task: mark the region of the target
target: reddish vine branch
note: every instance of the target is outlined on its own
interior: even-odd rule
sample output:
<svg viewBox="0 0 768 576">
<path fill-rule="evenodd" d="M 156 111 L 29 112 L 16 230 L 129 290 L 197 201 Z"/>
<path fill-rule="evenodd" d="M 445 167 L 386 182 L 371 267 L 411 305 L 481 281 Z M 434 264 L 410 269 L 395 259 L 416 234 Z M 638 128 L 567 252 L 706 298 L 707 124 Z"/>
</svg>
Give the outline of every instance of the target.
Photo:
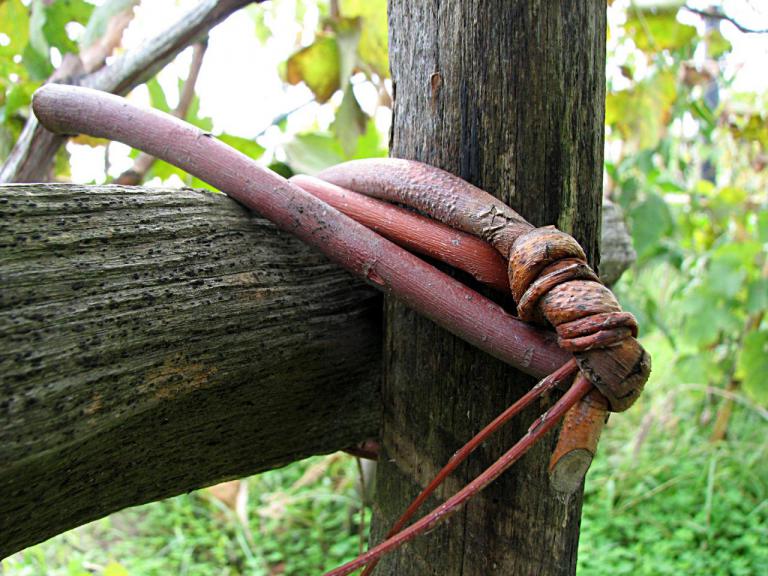
<svg viewBox="0 0 768 576">
<path fill-rule="evenodd" d="M 214 186 L 324 253 L 332 260 L 362 279 L 401 300 L 438 324 L 477 347 L 527 373 L 540 378 L 552 372 L 569 360 L 570 356 L 558 347 L 552 334 L 524 323 L 505 312 L 501 307 L 355 221 L 278 175 L 259 166 L 247 157 L 195 127 L 164 113 L 138 107 L 119 97 L 90 89 L 52 84 L 39 88 L 33 99 L 33 108 L 41 123 L 53 132 L 61 134 L 81 133 L 120 141 L 174 164 Z"/>
<path fill-rule="evenodd" d="M 309 176 L 295 176 L 291 180 L 344 213 L 395 242 L 415 252 L 428 255 L 472 274 L 475 278 L 504 292 L 510 292 L 506 275 L 506 264 L 500 254 L 486 243 L 469 234 L 458 231 L 439 222 Z M 561 433 L 550 463 L 550 476 L 554 488 L 565 494 L 573 493 L 579 486 L 590 466 L 596 452 L 596 447 L 608 414 L 607 404 L 598 392 L 594 401 L 584 401 L 565 417 L 567 432 Z M 420 504 L 443 480 L 444 476 L 432 484 L 410 506 L 387 536 L 391 536 L 411 517 Z M 365 575 L 372 569 L 373 564 L 366 567 Z M 448 473 L 444 469 L 438 476 Z"/>
<path fill-rule="evenodd" d="M 295 176 L 290 180 L 339 210 L 396 243 L 415 252 L 428 255 L 472 274 L 476 279 L 504 292 L 509 292 L 505 263 L 500 254 L 486 243 L 469 234 L 458 231 L 439 222 L 309 176 Z M 596 447 L 608 415 L 607 405 L 600 393 L 589 395 L 592 400 L 582 402 L 566 415 L 564 422 L 565 432 L 561 433 L 550 463 L 550 475 L 553 487 L 561 493 L 570 494 L 578 488 L 586 474 L 596 453 Z M 392 536 L 410 519 L 421 504 L 465 458 L 473 450 L 474 442 L 482 442 L 487 428 L 467 443 L 408 508 L 387 535 Z M 493 429 L 500 419 L 505 422 L 509 409 L 488 426 Z M 362 576 L 369 574 L 376 562 L 367 567 Z"/>
<path fill-rule="evenodd" d="M 575 354 L 582 371 L 602 392 L 592 395 L 593 401 L 582 403 L 569 414 L 550 463 L 550 475 L 554 487 L 563 493 L 572 493 L 580 485 L 591 463 L 609 409 L 624 410 L 632 404 L 642 389 L 650 371 L 650 358 L 635 339 L 638 327 L 630 314 L 622 313 L 618 303 L 589 267 L 581 247 L 568 235 L 549 227 L 536 229 L 510 208 L 486 192 L 442 170 L 413 161 L 394 159 L 369 159 L 349 162 L 332 167 L 322 172 L 319 177 L 346 188 L 378 198 L 412 206 L 435 218 L 492 243 L 503 257 L 508 258 L 510 287 L 518 307 L 518 315 L 525 320 L 556 326 L 560 339 L 560 345 Z"/>
<path fill-rule="evenodd" d="M 583 250 L 571 236 L 552 227 L 535 228 L 513 210 L 488 193 L 443 170 L 419 162 L 390 158 L 348 161 L 320 172 L 320 178 L 351 190 L 414 207 L 432 217 L 491 243 L 509 263 L 508 269 L 511 291 L 518 308 L 518 315 L 526 321 L 552 325 L 557 329 L 560 345 L 575 353 L 581 369 L 606 398 L 611 409 L 617 411 L 626 410 L 640 394 L 650 371 L 650 358 L 634 337 L 637 333 L 637 325 L 631 314 L 623 313 L 613 294 L 603 286 L 588 265 Z"/>
<path fill-rule="evenodd" d="M 471 274 L 477 280 L 502 292 L 509 293 L 505 262 L 498 252 L 486 243 L 473 236 L 431 219 L 398 207 L 340 187 L 310 176 L 298 175 L 289 180 L 377 233 L 414 252 L 432 257 Z"/>
<path fill-rule="evenodd" d="M 392 538 L 401 531 L 426 500 L 445 480 L 456 468 L 468 458 L 470 454 L 494 433 L 538 398 L 555 388 L 560 387 L 571 381 L 578 368 L 575 360 L 570 360 L 564 366 L 540 381 L 530 390 L 487 425 L 450 458 L 448 462 L 412 502 L 387 533 L 386 539 Z M 371 573 L 379 560 L 373 559 L 366 567 L 360 576 L 365 576 Z"/>
<path fill-rule="evenodd" d="M 192 59 L 188 75 L 181 91 L 178 104 L 172 113 L 176 118 L 185 119 L 195 95 L 195 88 L 207 47 L 207 40 L 194 44 Z M 141 152 L 135 160 L 133 166 L 118 176 L 113 183 L 123 185 L 138 185 L 143 181 L 156 160 L 154 156 Z"/>
</svg>

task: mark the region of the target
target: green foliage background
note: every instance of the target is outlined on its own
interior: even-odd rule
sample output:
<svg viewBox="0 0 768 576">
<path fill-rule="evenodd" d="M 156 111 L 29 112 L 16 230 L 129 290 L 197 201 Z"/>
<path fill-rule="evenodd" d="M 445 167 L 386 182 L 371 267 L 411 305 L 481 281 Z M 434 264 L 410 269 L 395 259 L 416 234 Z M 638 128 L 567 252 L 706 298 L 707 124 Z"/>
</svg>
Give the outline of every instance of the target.
<svg viewBox="0 0 768 576">
<path fill-rule="evenodd" d="M 674 5 L 646 8 L 616 2 L 611 8 L 606 116 L 606 194 L 624 208 L 639 260 L 615 288 L 624 306 L 639 317 L 643 342 L 654 358 L 654 371 L 646 393 L 631 412 L 612 418 L 587 482 L 579 557 L 579 574 L 768 574 L 768 381 L 768 259 L 768 199 L 765 170 L 768 160 L 768 94 L 734 90 L 736 75 L 725 66 L 732 47 L 717 26 L 693 26 L 680 23 L 681 7 Z M 125 511 L 4 559 L 1 570 L 9 575 L 36 574 L 306 574 L 328 569 L 355 555 L 368 512 L 361 502 L 356 464 L 349 456 L 318 457 L 249 479 L 249 519 L 244 523 L 205 490 Z M 312 44 L 298 45 L 280 72 L 287 83 L 308 85 L 317 102 L 333 107 L 335 119 L 325 130 L 313 124 L 278 149 L 267 149 L 257 140 L 221 134 L 223 140 L 284 174 L 316 171 L 349 158 L 385 155 L 384 140 L 354 94 L 355 83 L 371 83 L 381 95 L 379 106 L 389 106 L 385 1 L 341 0 L 337 13 L 323 0 L 297 2 L 297 20 L 309 4 L 317 4 L 323 17 Z M 122 4 L 112 0 L 96 10 L 87 1 L 2 0 L 0 8 L 0 58 L 0 160 L 6 156 L 24 124 L 32 91 L 53 71 L 51 52 L 75 52 L 98 37 L 108 15 Z M 268 4 L 250 9 L 256 34 L 263 42 L 272 35 Z M 203 185 L 167 164 L 157 163 L 147 178 L 177 176 L 190 185 Z M 152 105 L 169 110 L 163 87 L 155 80 L 147 83 Z M 187 119 L 208 130 L 212 121 L 199 117 L 197 101 Z M 56 176 L 68 177 L 68 154 L 62 151 Z M 83 34 L 71 38 L 65 23 L 80 22 Z M 274 123 L 284 131 L 285 116 Z"/>
</svg>

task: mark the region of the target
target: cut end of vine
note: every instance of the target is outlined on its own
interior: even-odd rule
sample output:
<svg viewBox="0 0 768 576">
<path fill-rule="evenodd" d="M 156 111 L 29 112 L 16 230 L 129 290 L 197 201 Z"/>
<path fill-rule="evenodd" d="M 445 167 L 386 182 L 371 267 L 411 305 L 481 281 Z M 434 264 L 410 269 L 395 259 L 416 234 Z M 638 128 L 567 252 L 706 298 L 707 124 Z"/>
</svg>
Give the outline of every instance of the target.
<svg viewBox="0 0 768 576">
<path fill-rule="evenodd" d="M 555 466 L 550 469 L 549 476 L 552 487 L 559 493 L 563 495 L 570 495 L 576 492 L 582 484 L 594 458 L 594 454 L 587 449 L 580 448 L 571 451 L 559 459 Z"/>
</svg>

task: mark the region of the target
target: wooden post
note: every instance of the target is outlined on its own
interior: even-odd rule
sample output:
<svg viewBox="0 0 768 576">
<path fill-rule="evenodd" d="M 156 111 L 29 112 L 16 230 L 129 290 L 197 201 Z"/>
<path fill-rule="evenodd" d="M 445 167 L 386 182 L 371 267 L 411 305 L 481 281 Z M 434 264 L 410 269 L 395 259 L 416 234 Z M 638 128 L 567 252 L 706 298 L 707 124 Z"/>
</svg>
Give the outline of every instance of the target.
<svg viewBox="0 0 768 576">
<path fill-rule="evenodd" d="M 495 194 L 536 225 L 554 224 L 577 237 L 595 265 L 598 255 L 603 148 L 606 3 L 594 0 L 576 3 L 544 0 L 424 0 L 391 0 L 389 5 L 391 66 L 395 92 L 391 155 L 419 160 L 444 168 Z M 373 541 L 378 541 L 409 502 L 447 460 L 469 438 L 532 385 L 531 379 L 482 354 L 391 299 L 386 302 L 383 447 L 376 500 Z M 376 574 L 407 575 L 574 574 L 581 504 L 581 490 L 563 502 L 549 484 L 547 465 L 556 437 L 552 434 L 495 484 L 446 524 L 381 561 Z M 440 494 L 440 500 L 475 476 L 518 437 L 545 406 L 538 406 L 477 452 Z M 424 510 L 439 503 L 433 499 Z"/>
</svg>

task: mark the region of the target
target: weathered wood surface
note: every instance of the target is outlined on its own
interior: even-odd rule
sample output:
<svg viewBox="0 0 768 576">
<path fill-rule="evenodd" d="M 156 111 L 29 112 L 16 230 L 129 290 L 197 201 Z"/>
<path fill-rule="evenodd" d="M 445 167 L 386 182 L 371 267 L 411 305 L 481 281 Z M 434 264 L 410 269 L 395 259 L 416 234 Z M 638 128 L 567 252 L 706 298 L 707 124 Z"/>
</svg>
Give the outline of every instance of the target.
<svg viewBox="0 0 768 576">
<path fill-rule="evenodd" d="M 535 225 L 555 224 L 574 235 L 595 262 L 597 255 L 602 174 L 605 42 L 605 3 L 597 0 L 576 3 L 561 1 L 389 0 L 390 54 L 395 94 L 391 153 L 395 156 L 420 160 L 446 169 L 497 195 Z M 531 380 L 470 347 L 390 299 L 385 306 L 383 457 L 379 461 L 373 540 L 377 542 L 409 502 L 447 460 L 468 439 L 531 385 Z M 582 493 L 563 503 L 549 485 L 547 466 L 555 438 L 553 433 L 497 482 L 444 525 L 383 560 L 376 574 L 408 575 L 574 574 Z M 484 446 L 446 485 L 430 507 L 484 469 L 519 437 L 544 406 L 537 406 Z"/>
<path fill-rule="evenodd" d="M 10 185 L 0 187 L 0 557 L 109 512 L 279 466 L 313 454 L 331 452 L 377 434 L 379 426 L 380 298 L 315 252 L 220 195 L 197 191 L 61 185 Z"/>
</svg>

